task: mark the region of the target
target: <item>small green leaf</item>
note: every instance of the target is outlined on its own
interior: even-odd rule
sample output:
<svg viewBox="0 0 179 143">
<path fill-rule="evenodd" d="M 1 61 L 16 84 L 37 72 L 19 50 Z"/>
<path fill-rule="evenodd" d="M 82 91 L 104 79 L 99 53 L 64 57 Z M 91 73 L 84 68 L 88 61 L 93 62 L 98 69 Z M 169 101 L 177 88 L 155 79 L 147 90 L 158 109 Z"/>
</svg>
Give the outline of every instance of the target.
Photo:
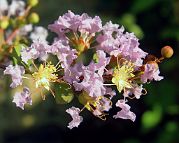
<svg viewBox="0 0 179 143">
<path fill-rule="evenodd" d="M 20 44 L 16 45 L 15 45 L 14 49 L 17 54 L 18 57 L 20 57 L 20 52 L 22 48 L 22 45 Z"/>
<path fill-rule="evenodd" d="M 78 99 L 81 104 L 86 105 L 87 103 L 88 102 L 93 100 L 93 98 L 89 96 L 87 92 L 83 91 L 78 97 Z"/>
<path fill-rule="evenodd" d="M 73 100 L 74 96 L 72 88 L 66 83 L 58 83 L 60 84 L 55 84 L 55 98 L 57 103 L 60 104 L 65 104 L 69 103 Z"/>
<path fill-rule="evenodd" d="M 149 129 L 153 128 L 159 124 L 162 118 L 162 110 L 160 106 L 154 106 L 154 109 L 151 111 L 147 111 L 143 114 L 142 119 L 142 124 L 145 129 Z"/>
<path fill-rule="evenodd" d="M 18 64 L 22 63 L 21 62 L 20 52 L 22 48 L 24 45 L 20 44 L 16 44 L 13 49 L 12 55 L 11 55 L 13 59 L 15 65 Z"/>
</svg>

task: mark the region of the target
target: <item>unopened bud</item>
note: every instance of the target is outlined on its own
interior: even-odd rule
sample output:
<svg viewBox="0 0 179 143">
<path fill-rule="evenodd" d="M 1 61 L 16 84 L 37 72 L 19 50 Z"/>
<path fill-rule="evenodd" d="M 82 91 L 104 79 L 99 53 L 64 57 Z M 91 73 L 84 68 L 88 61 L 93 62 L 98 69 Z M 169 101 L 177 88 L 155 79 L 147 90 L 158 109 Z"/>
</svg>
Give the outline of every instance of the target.
<svg viewBox="0 0 179 143">
<path fill-rule="evenodd" d="M 0 21 L 0 28 L 5 29 L 9 26 L 9 20 L 7 19 L 2 19 L 4 20 Z"/>
<path fill-rule="evenodd" d="M 171 58 L 174 52 L 172 48 L 169 46 L 164 46 L 161 50 L 161 55 L 165 58 Z"/>
<path fill-rule="evenodd" d="M 38 14 L 36 13 L 31 13 L 28 19 L 30 23 L 35 24 L 39 22 L 39 18 L 40 19 Z"/>
<path fill-rule="evenodd" d="M 38 3 L 40 1 L 36 0 L 28 0 L 28 5 L 32 7 L 35 7 Z"/>
<path fill-rule="evenodd" d="M 93 60 L 96 64 L 97 63 L 99 62 L 99 58 L 96 52 L 93 56 Z"/>
</svg>

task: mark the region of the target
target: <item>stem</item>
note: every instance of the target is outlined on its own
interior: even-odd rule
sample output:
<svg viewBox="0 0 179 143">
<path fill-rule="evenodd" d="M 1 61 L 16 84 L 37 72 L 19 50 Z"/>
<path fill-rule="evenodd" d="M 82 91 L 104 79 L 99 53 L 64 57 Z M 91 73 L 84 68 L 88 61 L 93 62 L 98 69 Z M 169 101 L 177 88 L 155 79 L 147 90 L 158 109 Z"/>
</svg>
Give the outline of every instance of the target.
<svg viewBox="0 0 179 143">
<path fill-rule="evenodd" d="M 24 14 L 23 17 L 24 18 L 28 15 L 30 10 L 32 7 L 30 6 L 29 5 L 26 9 Z"/>
<path fill-rule="evenodd" d="M 8 44 L 8 42 L 12 41 L 16 35 L 19 29 L 20 28 L 16 28 L 9 36 L 6 40 L 5 43 Z"/>
<path fill-rule="evenodd" d="M 4 42 L 4 30 L 0 28 L 0 51 L 4 50 L 1 48 L 3 47 L 1 47 Z"/>
</svg>

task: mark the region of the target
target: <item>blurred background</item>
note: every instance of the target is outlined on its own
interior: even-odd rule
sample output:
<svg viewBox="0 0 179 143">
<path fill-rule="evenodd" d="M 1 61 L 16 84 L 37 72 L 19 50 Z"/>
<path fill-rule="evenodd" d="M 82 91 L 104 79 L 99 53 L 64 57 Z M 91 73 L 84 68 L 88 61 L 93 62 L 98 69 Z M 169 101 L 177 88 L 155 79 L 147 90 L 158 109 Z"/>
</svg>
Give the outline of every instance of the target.
<svg viewBox="0 0 179 143">
<path fill-rule="evenodd" d="M 128 103 L 132 106 L 132 111 L 136 113 L 137 117 L 136 121 L 134 123 L 128 120 L 116 119 L 118 120 L 113 119 L 112 115 L 116 113 L 118 109 L 112 109 L 109 114 L 111 114 L 106 121 L 102 121 L 87 111 L 83 112 L 84 121 L 79 127 L 72 130 L 68 129 L 67 126 L 71 119 L 69 115 L 64 111 L 69 107 L 78 103 L 74 102 L 67 105 L 60 105 L 55 102 L 52 96 L 49 96 L 45 101 L 37 100 L 32 107 L 28 107 L 24 112 L 20 108 L 16 108 L 14 103 L 12 103 L 12 96 L 10 96 L 12 92 L 9 88 L 9 84 L 4 84 L 6 77 L 2 76 L 2 72 L 1 70 L 0 83 L 0 143 L 97 143 L 95 142 L 107 143 L 179 143 L 179 75 L 178 77 L 179 69 L 179 0 L 95 0 L 40 0 L 40 4 L 34 11 L 38 12 L 41 18 L 41 22 L 38 24 L 47 28 L 48 24 L 52 23 L 61 15 L 68 11 L 66 10 L 71 10 L 77 14 L 87 13 L 91 16 L 99 15 L 104 23 L 110 20 L 114 23 L 117 23 L 124 26 L 127 31 L 134 32 L 139 39 L 141 44 L 140 47 L 144 50 L 159 57 L 160 57 L 160 49 L 167 44 L 174 48 L 174 56 L 170 59 L 163 62 L 160 66 L 161 75 L 164 75 L 165 79 L 160 82 L 154 82 L 145 86 L 149 94 L 143 96 L 138 100 L 134 100 Z M 51 33 L 48 38 L 51 42 L 55 34 Z"/>
</svg>

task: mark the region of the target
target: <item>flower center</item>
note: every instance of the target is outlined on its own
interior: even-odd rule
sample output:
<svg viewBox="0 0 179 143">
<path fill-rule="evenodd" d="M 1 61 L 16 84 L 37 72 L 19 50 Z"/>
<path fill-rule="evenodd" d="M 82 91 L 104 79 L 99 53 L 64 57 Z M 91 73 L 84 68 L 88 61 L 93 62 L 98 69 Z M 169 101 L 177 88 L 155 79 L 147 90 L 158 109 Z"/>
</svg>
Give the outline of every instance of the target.
<svg viewBox="0 0 179 143">
<path fill-rule="evenodd" d="M 114 69 L 114 71 L 112 81 L 117 87 L 118 91 L 120 92 L 125 88 L 132 88 L 130 79 L 133 77 L 134 77 L 133 70 L 134 72 L 133 66 L 130 64 L 126 64 L 122 66 Z"/>
<path fill-rule="evenodd" d="M 70 34 L 71 35 L 66 37 L 69 39 L 71 45 L 77 50 L 79 55 L 86 50 L 90 48 L 90 45 L 93 39 L 93 36 L 88 34 L 89 33 L 80 33 L 80 34 L 73 32 L 72 35 Z"/>
<path fill-rule="evenodd" d="M 58 78 L 58 75 L 54 73 L 58 71 L 57 70 L 55 66 L 50 63 L 49 63 L 46 65 L 41 64 L 39 67 L 38 71 L 33 73 L 32 75 L 35 81 L 36 88 L 43 87 L 49 91 L 50 89 L 50 82 L 56 82 Z"/>
</svg>

